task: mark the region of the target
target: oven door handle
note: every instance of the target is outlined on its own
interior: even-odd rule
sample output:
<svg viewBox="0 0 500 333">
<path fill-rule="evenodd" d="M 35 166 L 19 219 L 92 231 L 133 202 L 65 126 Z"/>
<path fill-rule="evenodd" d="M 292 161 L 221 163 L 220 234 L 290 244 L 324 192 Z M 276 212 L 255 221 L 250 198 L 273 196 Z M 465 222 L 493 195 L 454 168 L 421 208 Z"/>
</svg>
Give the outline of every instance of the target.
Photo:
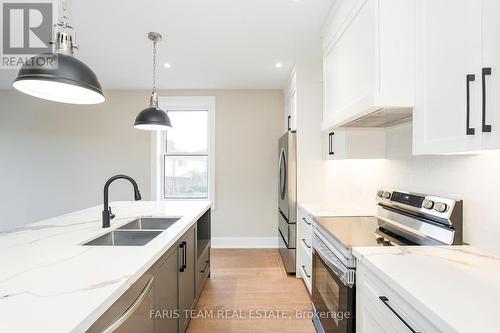
<svg viewBox="0 0 500 333">
<path fill-rule="evenodd" d="M 320 237 L 322 236 L 314 234 L 313 248 L 315 254 L 316 253 L 341 281 L 343 283 L 349 287 L 354 287 L 354 270 L 346 268 L 342 263 L 328 247 L 324 243 Z"/>
<path fill-rule="evenodd" d="M 344 270 L 337 265 L 337 264 L 333 262 L 329 259 L 322 253 L 316 250 L 315 253 L 319 255 L 322 260 L 326 263 L 328 267 L 330 267 L 337 276 L 343 283 L 347 284 L 347 278 L 346 280 L 347 270 Z"/>
<path fill-rule="evenodd" d="M 392 225 L 396 225 L 403 229 L 410 231 L 414 234 L 425 239 L 426 235 L 418 231 L 404 226 L 389 218 L 383 216 L 377 215 L 376 217 L 381 220 L 387 223 Z"/>
</svg>

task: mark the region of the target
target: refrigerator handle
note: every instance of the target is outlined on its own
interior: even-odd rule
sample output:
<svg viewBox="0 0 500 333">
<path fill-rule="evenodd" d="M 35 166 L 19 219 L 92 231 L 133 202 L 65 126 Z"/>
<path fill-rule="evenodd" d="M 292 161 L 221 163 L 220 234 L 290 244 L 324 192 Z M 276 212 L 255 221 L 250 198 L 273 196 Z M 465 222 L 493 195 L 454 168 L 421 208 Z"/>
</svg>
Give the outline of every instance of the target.
<svg viewBox="0 0 500 333">
<path fill-rule="evenodd" d="M 285 150 L 282 148 L 281 150 L 279 164 L 279 178 L 280 196 L 282 200 L 285 198 L 286 190 L 287 169 L 286 164 L 286 157 Z"/>
</svg>

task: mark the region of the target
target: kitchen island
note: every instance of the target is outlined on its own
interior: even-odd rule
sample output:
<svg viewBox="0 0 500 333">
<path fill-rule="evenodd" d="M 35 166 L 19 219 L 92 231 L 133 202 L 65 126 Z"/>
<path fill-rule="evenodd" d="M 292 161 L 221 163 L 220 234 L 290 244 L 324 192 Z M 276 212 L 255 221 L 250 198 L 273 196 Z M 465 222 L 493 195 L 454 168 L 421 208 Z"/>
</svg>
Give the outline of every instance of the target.
<svg viewBox="0 0 500 333">
<path fill-rule="evenodd" d="M 84 332 L 163 255 L 184 235 L 211 206 L 210 201 L 192 201 L 158 202 L 136 201 L 138 202 L 112 202 L 111 206 L 116 216 L 111 222 L 111 228 L 102 229 L 102 206 L 98 206 L 9 230 L 0 233 L 0 332 Z M 134 220 L 139 217 L 181 217 L 178 221 L 143 246 L 83 246 L 83 244 Z"/>
</svg>

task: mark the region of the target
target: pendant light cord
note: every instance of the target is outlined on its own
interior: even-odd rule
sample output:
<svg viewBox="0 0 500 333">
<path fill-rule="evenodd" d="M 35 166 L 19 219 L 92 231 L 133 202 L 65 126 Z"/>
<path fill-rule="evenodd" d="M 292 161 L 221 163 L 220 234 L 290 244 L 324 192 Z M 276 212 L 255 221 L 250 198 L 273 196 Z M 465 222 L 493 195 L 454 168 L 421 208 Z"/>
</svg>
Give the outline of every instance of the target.
<svg viewBox="0 0 500 333">
<path fill-rule="evenodd" d="M 148 37 L 152 42 L 153 40 L 153 74 L 152 72 L 153 80 L 153 89 L 152 94 L 150 100 L 150 106 L 156 108 L 158 108 L 158 100 L 156 82 L 157 59 L 157 42 L 161 41 L 162 36 L 158 33 L 154 32 L 149 32 Z"/>
<path fill-rule="evenodd" d="M 156 93 L 156 55 L 157 51 L 156 48 L 157 40 L 153 41 L 153 93 Z"/>
</svg>

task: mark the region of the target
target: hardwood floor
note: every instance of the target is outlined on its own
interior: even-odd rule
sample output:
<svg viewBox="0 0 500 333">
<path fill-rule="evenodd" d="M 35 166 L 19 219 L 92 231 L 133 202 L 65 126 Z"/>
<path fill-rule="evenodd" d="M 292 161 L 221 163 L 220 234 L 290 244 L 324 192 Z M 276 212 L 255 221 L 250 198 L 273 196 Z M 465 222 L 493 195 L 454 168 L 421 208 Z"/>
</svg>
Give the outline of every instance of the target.
<svg viewBox="0 0 500 333">
<path fill-rule="evenodd" d="M 187 331 L 189 333 L 234 332 L 250 332 L 311 333 L 315 332 L 310 318 L 311 312 L 311 305 L 309 296 L 301 279 L 287 276 L 282 264 L 280 256 L 276 249 L 212 249 L 211 258 L 211 277 L 207 282 L 198 302 L 197 309 Z"/>
</svg>

